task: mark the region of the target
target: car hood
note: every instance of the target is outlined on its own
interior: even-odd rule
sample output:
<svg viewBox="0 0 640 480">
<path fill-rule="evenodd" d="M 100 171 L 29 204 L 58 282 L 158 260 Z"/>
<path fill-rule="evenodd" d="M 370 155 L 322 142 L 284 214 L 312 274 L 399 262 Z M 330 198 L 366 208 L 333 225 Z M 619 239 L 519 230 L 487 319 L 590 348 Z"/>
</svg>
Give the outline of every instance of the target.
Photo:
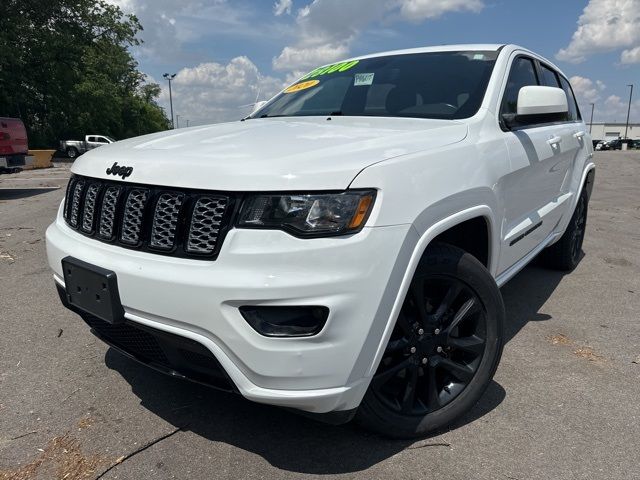
<svg viewBox="0 0 640 480">
<path fill-rule="evenodd" d="M 94 177 L 120 180 L 121 178 L 105 173 L 114 164 L 133 168 L 127 182 L 201 189 L 239 191 L 345 189 L 362 169 L 373 164 L 395 157 L 428 149 L 434 149 L 463 140 L 467 134 L 467 125 L 457 121 L 399 118 L 333 117 L 288 117 L 282 118 L 255 119 L 200 127 L 186 128 L 128 139 L 90 151 L 78 159 L 72 167 L 73 173 Z"/>
</svg>

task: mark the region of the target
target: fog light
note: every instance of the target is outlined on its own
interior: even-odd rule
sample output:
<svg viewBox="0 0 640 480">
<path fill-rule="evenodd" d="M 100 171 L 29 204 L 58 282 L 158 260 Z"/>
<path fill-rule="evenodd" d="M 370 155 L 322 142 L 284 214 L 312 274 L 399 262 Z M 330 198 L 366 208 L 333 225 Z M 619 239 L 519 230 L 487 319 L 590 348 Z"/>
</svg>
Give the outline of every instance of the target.
<svg viewBox="0 0 640 480">
<path fill-rule="evenodd" d="M 254 330 L 265 336 L 274 337 L 302 337 L 315 335 L 321 331 L 328 317 L 329 309 L 323 306 L 242 306 L 239 310 L 244 318 Z"/>
</svg>

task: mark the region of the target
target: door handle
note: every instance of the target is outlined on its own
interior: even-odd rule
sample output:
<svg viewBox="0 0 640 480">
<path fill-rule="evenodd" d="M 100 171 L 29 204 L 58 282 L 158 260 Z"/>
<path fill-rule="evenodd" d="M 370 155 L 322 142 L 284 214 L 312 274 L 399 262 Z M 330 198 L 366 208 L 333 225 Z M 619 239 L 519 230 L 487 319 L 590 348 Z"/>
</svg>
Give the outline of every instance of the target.
<svg viewBox="0 0 640 480">
<path fill-rule="evenodd" d="M 576 139 L 580 140 L 584 137 L 586 133 L 583 131 L 579 131 L 575 133 L 574 136 Z"/>
<path fill-rule="evenodd" d="M 554 136 L 550 138 L 547 141 L 547 143 L 552 146 L 553 146 L 557 145 L 561 143 L 562 139 L 560 136 Z"/>
</svg>

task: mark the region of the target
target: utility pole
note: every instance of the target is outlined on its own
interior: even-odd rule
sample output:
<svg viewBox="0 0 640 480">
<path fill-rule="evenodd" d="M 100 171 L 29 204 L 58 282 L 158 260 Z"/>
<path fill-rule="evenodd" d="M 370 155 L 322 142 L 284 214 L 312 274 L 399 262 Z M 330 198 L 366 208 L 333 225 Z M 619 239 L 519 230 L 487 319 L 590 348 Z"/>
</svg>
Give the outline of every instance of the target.
<svg viewBox="0 0 640 480">
<path fill-rule="evenodd" d="M 633 84 L 629 84 L 626 86 L 630 87 L 630 93 L 629 97 L 628 110 L 626 122 L 625 131 L 625 139 L 628 139 L 627 133 L 628 129 L 630 115 L 630 111 L 632 99 L 633 89 L 634 85 Z"/>
<path fill-rule="evenodd" d="M 180 128 L 179 125 L 179 119 L 180 115 L 178 114 L 176 114 L 176 128 L 180 129 L 178 128 Z"/>
<path fill-rule="evenodd" d="M 186 119 L 186 127 L 189 127 L 189 119 Z"/>
<path fill-rule="evenodd" d="M 591 114 L 589 126 L 589 134 L 593 133 L 592 132 L 592 127 L 594 112 L 595 103 L 590 103 L 591 107 Z"/>
<path fill-rule="evenodd" d="M 176 74 L 174 73 L 175 74 L 164 73 L 163 76 L 168 82 L 169 83 L 170 101 L 171 123 L 172 129 L 175 128 L 174 125 L 173 107 L 172 104 L 172 96 L 171 81 L 175 78 Z"/>
</svg>

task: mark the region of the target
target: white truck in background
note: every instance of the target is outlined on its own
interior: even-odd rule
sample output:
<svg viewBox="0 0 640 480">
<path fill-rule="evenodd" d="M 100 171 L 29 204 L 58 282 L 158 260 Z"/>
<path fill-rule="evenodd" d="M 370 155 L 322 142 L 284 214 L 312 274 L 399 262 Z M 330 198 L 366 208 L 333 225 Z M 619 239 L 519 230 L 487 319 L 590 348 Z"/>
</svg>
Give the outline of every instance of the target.
<svg viewBox="0 0 640 480">
<path fill-rule="evenodd" d="M 105 145 L 110 144 L 115 142 L 115 140 L 105 135 L 90 134 L 92 135 L 86 135 L 84 141 L 74 140 L 65 140 L 61 141 L 59 150 L 66 153 L 69 158 L 73 159 L 89 150 Z"/>
</svg>

